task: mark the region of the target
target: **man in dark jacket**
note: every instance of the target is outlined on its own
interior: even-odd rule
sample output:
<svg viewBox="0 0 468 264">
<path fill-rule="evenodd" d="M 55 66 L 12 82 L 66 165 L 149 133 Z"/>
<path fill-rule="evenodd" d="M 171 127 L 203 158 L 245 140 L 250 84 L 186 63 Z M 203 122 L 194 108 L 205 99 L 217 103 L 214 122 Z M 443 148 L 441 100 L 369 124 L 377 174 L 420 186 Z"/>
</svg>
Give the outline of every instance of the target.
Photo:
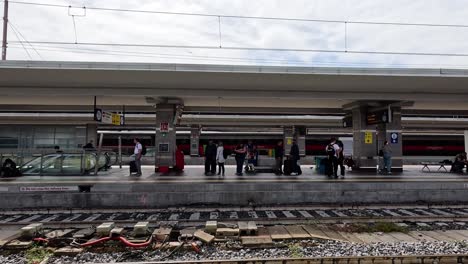
<svg viewBox="0 0 468 264">
<path fill-rule="evenodd" d="M 291 147 L 290 154 L 290 158 L 292 166 L 292 172 L 298 174 L 296 175 L 301 175 L 302 173 L 302 171 L 299 164 L 298 163 L 300 159 L 299 147 L 298 147 L 296 139 L 293 139 L 293 143 Z"/>
<path fill-rule="evenodd" d="M 209 142 L 205 150 L 205 175 L 214 175 L 216 172 L 216 160 L 217 148 L 215 144 L 214 144 L 212 140 L 209 140 Z"/>
<path fill-rule="evenodd" d="M 275 168 L 275 172 L 278 176 L 279 175 L 283 174 L 282 169 L 283 160 L 284 152 L 283 142 L 281 141 L 279 141 L 275 147 L 275 162 L 276 160 Z"/>
</svg>

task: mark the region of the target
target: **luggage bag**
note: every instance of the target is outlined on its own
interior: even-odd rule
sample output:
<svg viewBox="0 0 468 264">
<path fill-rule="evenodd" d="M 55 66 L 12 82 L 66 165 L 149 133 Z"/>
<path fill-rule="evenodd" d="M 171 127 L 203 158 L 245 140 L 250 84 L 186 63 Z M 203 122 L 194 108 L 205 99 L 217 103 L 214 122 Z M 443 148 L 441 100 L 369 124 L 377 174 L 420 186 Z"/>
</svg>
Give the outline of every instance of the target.
<svg viewBox="0 0 468 264">
<path fill-rule="evenodd" d="M 291 175 L 292 171 L 292 167 L 291 160 L 289 159 L 285 159 L 287 160 L 284 160 L 283 170 L 283 174 L 286 175 Z"/>
<path fill-rule="evenodd" d="M 130 173 L 130 174 L 135 173 L 137 173 L 138 172 L 137 167 L 135 161 L 131 161 L 129 165 Z"/>
</svg>

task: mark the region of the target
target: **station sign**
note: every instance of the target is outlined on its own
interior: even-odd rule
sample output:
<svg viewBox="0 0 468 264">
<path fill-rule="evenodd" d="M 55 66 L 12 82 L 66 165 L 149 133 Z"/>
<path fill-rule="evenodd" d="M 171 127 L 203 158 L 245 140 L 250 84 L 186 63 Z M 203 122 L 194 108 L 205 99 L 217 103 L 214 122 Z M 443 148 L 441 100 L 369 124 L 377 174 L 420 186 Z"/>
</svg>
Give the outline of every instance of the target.
<svg viewBox="0 0 468 264">
<path fill-rule="evenodd" d="M 169 123 L 167 122 L 161 122 L 160 125 L 160 132 L 165 133 L 169 132 Z"/>
<path fill-rule="evenodd" d="M 378 124 L 389 123 L 390 121 L 390 114 L 389 110 L 385 109 L 386 110 L 382 110 L 373 112 L 368 112 L 366 116 L 366 121 L 367 125 L 374 125 Z"/>
<path fill-rule="evenodd" d="M 125 119 L 123 115 L 116 113 L 108 112 L 98 108 L 95 108 L 94 113 L 94 119 L 95 121 L 107 124 L 120 125 L 124 125 L 125 123 Z"/>
<path fill-rule="evenodd" d="M 373 136 L 372 132 L 365 132 L 365 144 L 372 144 L 373 142 Z"/>
<path fill-rule="evenodd" d="M 392 132 L 390 136 L 391 143 L 394 144 L 398 144 L 399 137 L 398 133 L 394 132 Z"/>
<path fill-rule="evenodd" d="M 31 186 L 33 187 L 27 186 L 29 187 L 20 187 L 20 192 L 64 192 L 75 191 L 79 191 L 79 187 L 77 186 Z"/>
</svg>

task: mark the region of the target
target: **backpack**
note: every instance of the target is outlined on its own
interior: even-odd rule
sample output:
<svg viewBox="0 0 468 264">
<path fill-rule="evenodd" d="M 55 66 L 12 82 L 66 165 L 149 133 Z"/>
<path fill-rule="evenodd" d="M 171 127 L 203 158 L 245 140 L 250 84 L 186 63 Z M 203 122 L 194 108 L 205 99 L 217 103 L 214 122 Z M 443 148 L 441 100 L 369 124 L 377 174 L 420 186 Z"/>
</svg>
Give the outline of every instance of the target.
<svg viewBox="0 0 468 264">
<path fill-rule="evenodd" d="M 147 149 L 145 145 L 141 144 L 142 146 L 142 150 L 141 154 L 144 155 L 146 155 L 147 151 Z"/>
<path fill-rule="evenodd" d="M 329 144 L 326 149 L 326 152 L 328 156 L 334 156 L 335 154 L 335 149 L 333 145 L 334 144 Z"/>
<path fill-rule="evenodd" d="M 229 153 L 227 149 L 223 149 L 223 155 L 224 159 L 227 159 L 229 155 Z"/>
</svg>

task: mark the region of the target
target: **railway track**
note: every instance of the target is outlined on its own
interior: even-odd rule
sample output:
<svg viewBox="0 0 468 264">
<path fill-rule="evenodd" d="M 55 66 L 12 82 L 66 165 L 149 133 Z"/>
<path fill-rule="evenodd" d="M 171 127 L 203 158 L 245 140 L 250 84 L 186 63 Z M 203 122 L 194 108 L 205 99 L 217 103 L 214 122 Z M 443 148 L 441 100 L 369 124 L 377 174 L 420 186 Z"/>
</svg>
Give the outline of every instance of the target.
<svg viewBox="0 0 468 264">
<path fill-rule="evenodd" d="M 356 257 L 335 257 L 313 258 L 289 258 L 267 259 L 256 259 L 234 260 L 209 260 L 187 261 L 145 262 L 127 262 L 127 264 L 300 264 L 339 264 L 343 263 L 350 264 L 424 264 L 461 264 L 468 263 L 468 256 L 452 255 L 412 255 L 410 256 L 378 256 Z"/>
<path fill-rule="evenodd" d="M 66 251 L 80 249 L 70 257 L 54 254 L 45 263 L 49 264 L 76 263 L 131 263 L 138 264 L 181 263 L 185 264 L 224 263 L 310 263 L 314 264 L 367 263 L 401 264 L 410 263 L 468 263 L 468 206 L 460 205 L 451 207 L 403 206 L 378 206 L 354 208 L 312 207 L 279 207 L 245 208 L 206 208 L 156 209 L 143 211 L 123 209 L 118 211 L 110 210 L 93 211 L 85 210 L 36 212 L 18 211 L 0 213 L 0 225 L 14 229 L 30 223 L 43 223 L 44 231 L 36 243 L 45 243 L 42 250 L 53 248 L 59 252 L 62 248 Z M 195 230 L 208 230 L 208 221 L 218 223 L 218 228 L 237 229 L 237 234 L 231 237 L 216 233 L 214 241 L 205 243 L 200 237 L 194 235 Z M 31 240 L 22 237 L 4 244 L 7 250 L 19 250 L 10 259 L 21 259 L 23 252 L 32 248 Z M 115 222 L 115 229 L 124 228 L 117 236 L 111 234 L 107 240 L 100 242 L 107 237 L 96 235 L 99 228 L 94 227 L 104 222 Z M 132 226 L 141 221 L 149 222 L 147 235 L 143 238 L 135 239 L 133 235 Z M 258 224 L 255 235 L 241 235 L 240 228 L 242 221 L 252 221 Z M 154 240 L 156 231 L 166 228 L 172 229 L 169 242 L 159 242 L 167 240 Z M 394 222 L 383 226 L 392 226 L 394 231 L 376 231 L 379 224 L 387 221 Z M 180 239 L 186 232 L 196 239 L 184 244 Z M 92 235 L 83 240 L 76 235 L 91 229 Z M 0 259 L 5 263 L 23 263 L 16 261 L 10 261 L 0 254 Z M 138 247 L 146 241 L 149 243 L 143 248 Z M 169 243 L 167 248 L 162 248 L 163 243 Z M 262 242 L 266 235 L 268 242 Z M 254 247 L 250 244 L 255 239 Z M 94 246 L 84 246 L 90 243 Z"/>
<path fill-rule="evenodd" d="M 37 222 L 49 225 L 93 224 L 99 222 L 112 221 L 118 223 L 133 223 L 139 221 L 147 221 L 151 223 L 172 222 L 182 225 L 192 225 L 211 220 L 228 222 L 247 221 L 255 221 L 261 224 L 266 223 L 272 224 L 279 223 L 298 223 L 310 221 L 326 223 L 341 221 L 380 221 L 447 222 L 465 223 L 468 227 L 468 206 L 444 207 L 404 207 L 384 207 L 378 208 L 374 207 L 350 208 L 303 208 L 293 207 L 249 209 L 245 208 L 203 208 L 152 210 L 125 210 L 127 209 L 108 211 L 82 211 L 78 210 L 72 211 L 40 211 L 30 212 L 22 211 L 0 212 L 0 225 L 24 225 Z"/>
</svg>

